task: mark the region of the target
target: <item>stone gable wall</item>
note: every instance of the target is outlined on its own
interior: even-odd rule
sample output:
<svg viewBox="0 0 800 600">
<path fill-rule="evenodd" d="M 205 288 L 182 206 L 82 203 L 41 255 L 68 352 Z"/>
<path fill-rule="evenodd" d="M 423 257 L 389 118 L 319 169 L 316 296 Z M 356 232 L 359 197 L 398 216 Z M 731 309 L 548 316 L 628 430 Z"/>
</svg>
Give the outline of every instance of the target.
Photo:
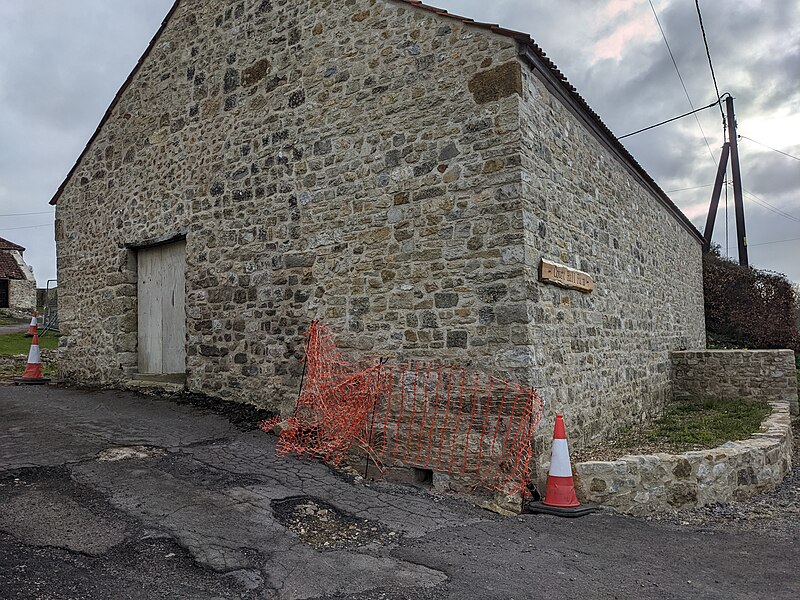
<svg viewBox="0 0 800 600">
<path fill-rule="evenodd" d="M 57 203 L 63 376 L 102 383 L 124 380 L 137 364 L 135 253 L 124 246 L 187 232 L 187 382 L 189 389 L 289 411 L 299 383 L 303 331 L 314 317 L 323 319 L 338 335 L 337 342 L 359 357 L 438 358 L 494 369 L 494 357 L 529 341 L 514 312 L 527 293 L 522 273 L 518 105 L 520 70 L 514 41 L 393 2 L 182 2 Z M 473 77 L 487 71 L 487 81 Z"/>
<path fill-rule="evenodd" d="M 5 255 L 17 264 L 23 277 L 22 279 L 8 279 L 9 308 L 30 311 L 36 307 L 36 282 L 31 267 L 25 263 L 21 250 L 2 250 Z"/>
<path fill-rule="evenodd" d="M 551 412 L 564 413 L 571 442 L 577 447 L 600 440 L 614 430 L 656 416 L 671 397 L 670 350 L 705 347 L 701 245 L 651 192 L 556 98 L 530 69 L 525 69 L 521 115 L 523 147 L 522 199 L 526 274 L 529 292 L 525 319 L 531 350 L 515 359 L 530 365 L 532 379 L 541 390 Z M 587 272 L 594 280 L 594 290 L 587 294 L 538 282 L 538 264 L 544 258 Z"/>
</svg>

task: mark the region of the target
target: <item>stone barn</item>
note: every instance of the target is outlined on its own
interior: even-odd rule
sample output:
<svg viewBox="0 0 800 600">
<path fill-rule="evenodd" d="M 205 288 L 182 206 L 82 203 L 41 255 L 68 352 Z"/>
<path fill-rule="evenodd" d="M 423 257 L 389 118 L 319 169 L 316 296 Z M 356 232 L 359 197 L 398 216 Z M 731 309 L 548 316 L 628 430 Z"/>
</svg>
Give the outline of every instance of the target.
<svg viewBox="0 0 800 600">
<path fill-rule="evenodd" d="M 32 270 L 24 261 L 23 255 L 25 248 L 0 237 L 0 309 L 20 309 L 26 311 L 32 311 L 36 306 L 36 282 Z"/>
<path fill-rule="evenodd" d="M 335 332 L 338 345 L 356 358 L 453 362 L 537 387 L 549 410 L 564 412 L 573 444 L 579 446 L 658 412 L 670 396 L 670 350 L 705 347 L 700 234 L 621 144 L 528 35 L 454 16 L 412 0 L 177 0 L 55 196 L 61 336 L 60 367 L 65 379 L 122 386 L 133 377 L 184 378 L 187 390 L 267 407 L 288 414 L 296 397 L 302 369 L 303 335 L 313 319 L 320 319 Z"/>
</svg>

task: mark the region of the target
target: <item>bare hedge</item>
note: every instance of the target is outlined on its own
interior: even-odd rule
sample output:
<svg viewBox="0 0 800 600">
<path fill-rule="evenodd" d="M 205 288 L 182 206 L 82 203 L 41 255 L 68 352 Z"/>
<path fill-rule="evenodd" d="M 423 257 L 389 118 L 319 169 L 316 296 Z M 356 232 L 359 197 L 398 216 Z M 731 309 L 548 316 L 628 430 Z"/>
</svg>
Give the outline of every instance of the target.
<svg viewBox="0 0 800 600">
<path fill-rule="evenodd" d="M 784 275 L 743 266 L 719 255 L 716 249 L 705 254 L 703 260 L 703 272 L 706 326 L 710 342 L 725 346 L 744 347 L 758 349 L 790 349 L 800 353 L 800 335 L 798 331 L 798 297 L 790 282 Z"/>
</svg>

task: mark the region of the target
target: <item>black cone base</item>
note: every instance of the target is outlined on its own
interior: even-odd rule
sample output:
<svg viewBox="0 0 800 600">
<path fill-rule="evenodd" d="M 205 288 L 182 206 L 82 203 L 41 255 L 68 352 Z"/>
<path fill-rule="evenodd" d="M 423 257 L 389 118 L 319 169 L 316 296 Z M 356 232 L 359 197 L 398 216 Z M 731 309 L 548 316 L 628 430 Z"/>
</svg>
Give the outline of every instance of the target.
<svg viewBox="0 0 800 600">
<path fill-rule="evenodd" d="M 16 385 L 38 385 L 50 383 L 51 379 L 49 378 L 38 378 L 34 379 L 28 378 L 16 378 L 14 381 Z"/>
<path fill-rule="evenodd" d="M 573 518 L 587 515 L 597 510 L 596 506 L 584 505 L 573 508 L 562 508 L 549 506 L 540 501 L 526 503 L 523 512 L 527 514 L 548 514 L 561 517 Z"/>
</svg>

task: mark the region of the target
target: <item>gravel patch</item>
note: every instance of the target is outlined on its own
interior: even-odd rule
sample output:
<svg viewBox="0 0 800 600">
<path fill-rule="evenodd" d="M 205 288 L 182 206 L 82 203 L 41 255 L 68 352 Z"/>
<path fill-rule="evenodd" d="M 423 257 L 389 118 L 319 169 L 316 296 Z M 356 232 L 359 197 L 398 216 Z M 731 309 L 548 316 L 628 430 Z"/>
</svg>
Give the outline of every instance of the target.
<svg viewBox="0 0 800 600">
<path fill-rule="evenodd" d="M 276 520 L 293 532 L 305 543 L 320 551 L 328 551 L 357 548 L 369 545 L 389 545 L 399 540 L 400 535 L 376 521 L 354 517 L 321 500 L 307 496 L 301 496 L 272 501 L 272 507 Z"/>
<path fill-rule="evenodd" d="M 253 405 L 210 397 L 194 393 L 186 392 L 173 398 L 179 404 L 188 404 L 196 408 L 212 412 L 225 418 L 239 429 L 243 431 L 258 429 L 258 423 L 265 420 L 277 416 L 275 412 L 257 407 Z"/>
<path fill-rule="evenodd" d="M 249 431 L 257 429 L 260 422 L 276 416 L 275 412 L 249 404 L 216 398 L 188 391 L 175 392 L 154 387 L 145 389 L 138 389 L 129 393 L 144 397 L 158 398 L 181 405 L 189 405 L 197 409 L 201 412 L 208 412 L 221 416 L 241 431 Z M 98 386 L 79 384 L 72 382 L 59 382 L 59 388 L 90 391 L 105 390 L 115 390 L 115 386 Z M 2 382 L 2 357 L 0 357 L 0 382 Z M 47 360 L 43 350 L 43 364 L 47 364 Z"/>
</svg>

